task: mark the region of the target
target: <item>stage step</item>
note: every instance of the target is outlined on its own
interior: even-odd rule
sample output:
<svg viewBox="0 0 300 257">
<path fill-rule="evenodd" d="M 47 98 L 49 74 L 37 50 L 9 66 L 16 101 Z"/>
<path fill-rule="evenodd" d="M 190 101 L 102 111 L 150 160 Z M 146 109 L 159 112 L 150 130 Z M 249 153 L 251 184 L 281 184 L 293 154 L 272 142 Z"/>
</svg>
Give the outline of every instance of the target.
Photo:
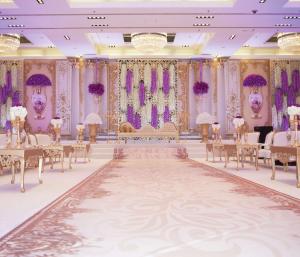
<svg viewBox="0 0 300 257">
<path fill-rule="evenodd" d="M 115 146 L 116 145 L 104 142 L 102 143 L 91 144 L 91 148 L 90 157 L 92 159 L 113 159 L 114 149 Z"/>
</svg>

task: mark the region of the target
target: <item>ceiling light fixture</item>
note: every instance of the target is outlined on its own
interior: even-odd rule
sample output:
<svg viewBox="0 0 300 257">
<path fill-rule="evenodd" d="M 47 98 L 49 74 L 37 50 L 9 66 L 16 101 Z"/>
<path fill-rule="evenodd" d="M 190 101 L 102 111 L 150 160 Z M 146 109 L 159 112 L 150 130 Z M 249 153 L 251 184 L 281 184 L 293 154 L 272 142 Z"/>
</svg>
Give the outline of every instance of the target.
<svg viewBox="0 0 300 257">
<path fill-rule="evenodd" d="M 230 36 L 229 39 L 229 40 L 233 40 L 236 36 L 236 34 L 234 34 Z"/>
<path fill-rule="evenodd" d="M 106 19 L 106 17 L 104 16 L 88 16 L 87 19 Z"/>
<path fill-rule="evenodd" d="M 199 23 L 201 24 L 197 23 L 194 23 L 193 26 L 198 27 L 207 27 L 211 25 L 208 23 Z"/>
<path fill-rule="evenodd" d="M 44 4 L 44 1 L 42 0 L 36 0 L 38 4 Z"/>
<path fill-rule="evenodd" d="M 265 0 L 259 0 L 259 3 L 265 3 L 267 1 Z"/>
<path fill-rule="evenodd" d="M 200 15 L 195 17 L 198 19 L 214 19 L 214 16 L 210 15 Z"/>
<path fill-rule="evenodd" d="M 8 27 L 13 28 L 20 28 L 25 26 L 22 24 L 9 24 Z"/>
<path fill-rule="evenodd" d="M 138 50 L 145 53 L 156 53 L 167 45 L 167 34 L 163 33 L 138 33 L 134 34 L 131 34 L 131 42 L 134 47 Z"/>
<path fill-rule="evenodd" d="M 13 52 L 17 50 L 20 45 L 20 35 L 16 34 L 0 34 L 0 53 L 9 52 Z"/>
<path fill-rule="evenodd" d="M 1 18 L 0 16 L 0 20 L 16 20 L 16 17 L 10 16 L 2 16 Z"/>
<path fill-rule="evenodd" d="M 282 18 L 287 19 L 300 19 L 300 16 L 285 16 Z"/>
<path fill-rule="evenodd" d="M 64 35 L 64 37 L 66 40 L 70 40 L 71 39 L 68 35 Z"/>
<path fill-rule="evenodd" d="M 290 27 L 293 25 L 291 24 L 286 24 L 280 23 L 282 24 L 275 24 L 275 27 Z"/>
<path fill-rule="evenodd" d="M 107 27 L 110 25 L 106 24 L 92 24 L 91 27 Z"/>
<path fill-rule="evenodd" d="M 300 33 L 279 33 L 277 37 L 278 41 L 278 45 L 281 49 L 286 50 L 295 51 L 299 51 L 300 49 Z"/>
</svg>

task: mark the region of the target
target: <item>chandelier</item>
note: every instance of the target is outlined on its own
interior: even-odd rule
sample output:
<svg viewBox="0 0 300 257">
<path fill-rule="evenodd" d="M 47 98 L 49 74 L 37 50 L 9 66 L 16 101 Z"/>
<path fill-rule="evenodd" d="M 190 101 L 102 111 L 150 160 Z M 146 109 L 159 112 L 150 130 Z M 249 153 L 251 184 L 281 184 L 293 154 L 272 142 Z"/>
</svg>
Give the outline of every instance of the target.
<svg viewBox="0 0 300 257">
<path fill-rule="evenodd" d="M 300 51 L 300 33 L 280 33 L 277 38 L 278 38 L 278 45 L 281 49 L 293 51 Z"/>
<path fill-rule="evenodd" d="M 158 51 L 162 49 L 166 46 L 167 42 L 167 35 L 163 33 L 139 33 L 135 34 L 131 34 L 131 41 L 133 46 L 138 50 L 145 53 L 153 53 Z"/>
<path fill-rule="evenodd" d="M 0 53 L 8 52 L 12 52 L 17 50 L 20 45 L 20 36 L 17 34 L 0 34 Z"/>
</svg>

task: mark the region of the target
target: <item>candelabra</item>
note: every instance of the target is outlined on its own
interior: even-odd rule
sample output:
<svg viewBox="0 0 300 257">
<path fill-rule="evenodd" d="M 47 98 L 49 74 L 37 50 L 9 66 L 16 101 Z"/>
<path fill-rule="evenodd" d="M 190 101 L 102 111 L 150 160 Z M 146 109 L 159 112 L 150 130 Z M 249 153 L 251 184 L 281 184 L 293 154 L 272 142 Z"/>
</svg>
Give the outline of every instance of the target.
<svg viewBox="0 0 300 257">
<path fill-rule="evenodd" d="M 216 122 L 212 124 L 213 138 L 216 143 L 221 143 L 221 139 L 220 128 L 220 124 Z"/>
<path fill-rule="evenodd" d="M 293 146 L 297 147 L 299 146 L 298 139 L 298 115 L 291 115 L 290 118 L 290 123 L 291 127 L 294 126 L 295 130 L 295 135 L 294 139 Z"/>
<path fill-rule="evenodd" d="M 16 142 L 16 146 L 17 148 L 21 148 L 22 147 L 21 132 L 24 127 L 25 119 L 27 115 L 27 111 L 25 107 L 19 106 L 15 106 L 10 108 L 10 114 L 11 122 L 13 126 L 15 129 L 17 137 Z"/>
<path fill-rule="evenodd" d="M 288 115 L 289 113 L 290 124 L 291 128 L 293 125 L 295 129 L 295 135 L 294 142 L 293 146 L 297 147 L 299 146 L 298 141 L 298 116 L 300 116 L 300 107 L 296 106 L 291 106 L 287 108 Z"/>
<path fill-rule="evenodd" d="M 55 134 L 55 144 L 58 145 L 60 144 L 61 131 L 61 127 L 63 122 L 63 120 L 58 117 L 56 117 L 51 120 L 51 124 L 53 125 L 53 129 Z"/>
<path fill-rule="evenodd" d="M 82 124 L 78 124 L 76 127 L 78 135 L 77 136 L 77 143 L 82 144 L 84 137 L 84 132 L 85 126 Z"/>
<path fill-rule="evenodd" d="M 243 118 L 240 116 L 238 116 L 234 118 L 233 121 L 234 126 L 236 131 L 237 137 L 236 139 L 237 143 L 240 143 L 241 139 L 241 135 L 242 127 L 243 126 L 245 122 Z"/>
</svg>

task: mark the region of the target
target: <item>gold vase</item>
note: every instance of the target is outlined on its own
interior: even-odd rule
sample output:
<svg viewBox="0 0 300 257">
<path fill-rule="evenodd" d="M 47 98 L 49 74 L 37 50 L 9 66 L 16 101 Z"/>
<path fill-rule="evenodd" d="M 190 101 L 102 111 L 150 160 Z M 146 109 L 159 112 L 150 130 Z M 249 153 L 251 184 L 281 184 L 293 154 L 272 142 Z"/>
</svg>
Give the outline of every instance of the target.
<svg viewBox="0 0 300 257">
<path fill-rule="evenodd" d="M 206 143 L 207 141 L 208 143 L 209 129 L 209 124 L 202 124 L 198 125 L 200 126 L 200 132 L 202 136 L 202 142 Z"/>
<path fill-rule="evenodd" d="M 56 145 L 60 144 L 61 132 L 61 127 L 54 127 L 55 137 L 55 143 Z"/>
<path fill-rule="evenodd" d="M 97 124 L 90 124 L 88 125 L 89 127 L 89 139 L 90 143 L 96 143 L 97 130 L 98 130 L 99 125 Z"/>
<path fill-rule="evenodd" d="M 20 117 L 18 116 L 14 118 L 16 119 L 14 120 L 12 120 L 12 124 L 16 131 L 17 138 L 16 141 L 16 146 L 19 150 L 22 147 L 21 132 L 24 128 L 24 125 L 25 121 L 20 119 Z"/>
<path fill-rule="evenodd" d="M 84 129 L 78 129 L 78 138 L 77 142 L 80 144 L 82 144 L 84 137 Z"/>
<path fill-rule="evenodd" d="M 293 126 L 295 131 L 295 136 L 293 144 L 294 147 L 298 147 L 299 146 L 298 139 L 298 116 L 296 115 L 292 116 L 290 116 L 290 125 L 293 129 Z"/>
</svg>

